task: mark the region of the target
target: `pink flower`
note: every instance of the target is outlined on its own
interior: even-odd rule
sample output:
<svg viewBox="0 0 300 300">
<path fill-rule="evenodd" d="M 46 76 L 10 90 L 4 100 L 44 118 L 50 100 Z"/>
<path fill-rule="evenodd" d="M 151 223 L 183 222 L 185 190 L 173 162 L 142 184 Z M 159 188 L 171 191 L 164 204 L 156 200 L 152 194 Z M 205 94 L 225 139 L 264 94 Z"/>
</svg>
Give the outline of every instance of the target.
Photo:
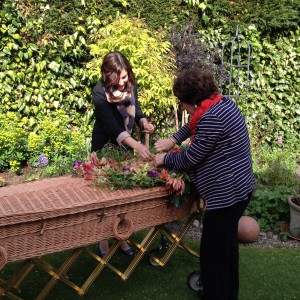
<svg viewBox="0 0 300 300">
<path fill-rule="evenodd" d="M 95 179 L 94 174 L 95 172 L 93 170 L 94 165 L 89 161 L 87 162 L 83 165 L 84 172 L 84 176 L 85 180 L 88 180 L 89 181 L 93 179 L 94 177 Z"/>
<path fill-rule="evenodd" d="M 170 194 L 182 195 L 185 187 L 185 182 L 181 179 L 183 178 L 177 178 L 169 177 L 166 182 L 166 187 Z"/>
<path fill-rule="evenodd" d="M 97 156 L 96 152 L 92 152 L 89 157 L 89 161 L 90 161 L 92 165 L 97 166 L 100 164 L 99 161 L 98 157 Z"/>
<path fill-rule="evenodd" d="M 275 141 L 278 145 L 282 145 L 283 143 L 283 137 L 281 136 L 279 136 L 274 139 Z"/>
</svg>

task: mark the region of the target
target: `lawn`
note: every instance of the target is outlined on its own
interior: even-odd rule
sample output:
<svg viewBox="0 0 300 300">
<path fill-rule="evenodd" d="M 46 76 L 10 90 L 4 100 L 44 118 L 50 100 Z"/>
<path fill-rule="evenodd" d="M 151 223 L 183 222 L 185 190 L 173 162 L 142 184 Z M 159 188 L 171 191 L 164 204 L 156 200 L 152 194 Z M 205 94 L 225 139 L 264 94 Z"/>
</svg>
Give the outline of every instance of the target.
<svg viewBox="0 0 300 300">
<path fill-rule="evenodd" d="M 165 267 L 153 267 L 145 256 L 130 276 L 127 281 L 123 281 L 117 274 L 108 269 L 105 269 L 82 298 L 74 290 L 59 281 L 46 299 L 65 300 L 87 299 L 91 300 L 102 299 L 155 299 L 159 300 L 172 299 L 178 300 L 191 299 L 197 299 L 197 297 L 187 284 L 187 278 L 190 273 L 198 269 L 198 259 L 184 251 L 178 248 Z M 299 299 L 300 293 L 300 249 L 282 248 L 256 248 L 240 246 L 240 300 L 268 300 Z M 49 275 L 37 269 L 28 279 L 22 287 L 20 295 L 25 300 L 35 299 L 48 279 Z M 73 282 L 81 286 L 91 271 L 96 265 L 96 261 L 88 255 L 82 255 L 75 265 L 70 270 L 68 275 Z M 121 271 L 125 270 L 131 259 L 118 252 L 112 259 L 111 263 Z M 58 265 L 69 252 L 65 252 L 50 255 L 45 259 L 53 265 Z M 7 264 L 1 272 L 0 276 L 5 279 L 20 263 Z M 185 243 L 195 251 L 199 248 L 199 240 L 184 239 Z M 134 239 L 139 241 L 141 234 L 135 234 Z M 97 251 L 96 245 L 91 245 L 90 249 Z"/>
</svg>

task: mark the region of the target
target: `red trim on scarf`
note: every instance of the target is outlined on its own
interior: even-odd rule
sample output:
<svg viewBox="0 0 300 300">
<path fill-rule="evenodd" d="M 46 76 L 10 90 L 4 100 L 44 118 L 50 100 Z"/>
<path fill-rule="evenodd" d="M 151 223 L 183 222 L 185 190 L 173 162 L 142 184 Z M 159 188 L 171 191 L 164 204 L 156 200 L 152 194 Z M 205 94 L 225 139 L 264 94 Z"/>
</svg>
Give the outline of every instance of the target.
<svg viewBox="0 0 300 300">
<path fill-rule="evenodd" d="M 190 129 L 192 133 L 191 142 L 192 143 L 194 139 L 196 126 L 198 122 L 205 112 L 213 105 L 218 102 L 222 100 L 221 94 L 213 94 L 210 98 L 205 100 L 201 102 L 200 106 L 198 106 L 190 120 L 189 129 Z"/>
</svg>

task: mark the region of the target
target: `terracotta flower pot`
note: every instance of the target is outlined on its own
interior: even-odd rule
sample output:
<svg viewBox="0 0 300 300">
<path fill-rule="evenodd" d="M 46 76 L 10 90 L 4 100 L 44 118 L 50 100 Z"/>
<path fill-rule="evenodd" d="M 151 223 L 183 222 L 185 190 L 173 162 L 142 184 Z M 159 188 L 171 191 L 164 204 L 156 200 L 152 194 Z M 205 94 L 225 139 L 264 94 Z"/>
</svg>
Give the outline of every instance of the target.
<svg viewBox="0 0 300 300">
<path fill-rule="evenodd" d="M 288 202 L 290 206 L 290 229 L 289 229 L 291 236 L 296 238 L 300 238 L 300 195 L 295 195 L 297 196 L 291 196 L 288 198 Z"/>
</svg>

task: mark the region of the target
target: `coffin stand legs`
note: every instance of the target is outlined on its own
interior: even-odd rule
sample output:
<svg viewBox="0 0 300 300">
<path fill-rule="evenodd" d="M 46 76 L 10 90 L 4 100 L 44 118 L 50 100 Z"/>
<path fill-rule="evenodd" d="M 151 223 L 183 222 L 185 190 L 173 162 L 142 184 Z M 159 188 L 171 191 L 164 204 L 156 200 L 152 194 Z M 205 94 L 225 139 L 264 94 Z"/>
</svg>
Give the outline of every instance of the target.
<svg viewBox="0 0 300 300">
<path fill-rule="evenodd" d="M 39 294 L 35 299 L 40 300 L 45 299 L 57 282 L 60 281 L 72 288 L 80 295 L 84 295 L 100 274 L 102 270 L 106 267 L 110 269 L 118 275 L 122 280 L 126 280 L 131 274 L 146 253 L 150 256 L 150 261 L 152 265 L 164 266 L 178 247 L 186 251 L 193 256 L 199 257 L 199 254 L 184 245 L 181 240 L 192 224 L 197 217 L 198 212 L 193 212 L 177 235 L 162 225 L 157 226 L 150 229 L 144 239 L 139 243 L 132 240 L 127 240 L 136 250 L 136 254 L 124 272 L 122 272 L 109 263 L 110 260 L 120 246 L 121 241 L 116 240 L 107 253 L 104 258 L 101 258 L 87 247 L 78 248 L 71 251 L 70 255 L 64 261 L 58 269 L 48 263 L 41 257 L 26 260 L 16 272 L 7 281 L 0 279 L 0 297 L 4 296 L 10 299 L 17 300 L 23 300 L 17 295 L 20 291 L 20 287 L 35 267 L 40 269 L 51 275 L 50 279 Z M 91 257 L 95 259 L 98 263 L 81 287 L 72 282 L 68 277 L 67 274 L 72 265 L 76 263 L 83 251 Z M 149 251 L 150 247 L 155 240 L 161 234 L 163 246 L 163 252 Z"/>
</svg>

